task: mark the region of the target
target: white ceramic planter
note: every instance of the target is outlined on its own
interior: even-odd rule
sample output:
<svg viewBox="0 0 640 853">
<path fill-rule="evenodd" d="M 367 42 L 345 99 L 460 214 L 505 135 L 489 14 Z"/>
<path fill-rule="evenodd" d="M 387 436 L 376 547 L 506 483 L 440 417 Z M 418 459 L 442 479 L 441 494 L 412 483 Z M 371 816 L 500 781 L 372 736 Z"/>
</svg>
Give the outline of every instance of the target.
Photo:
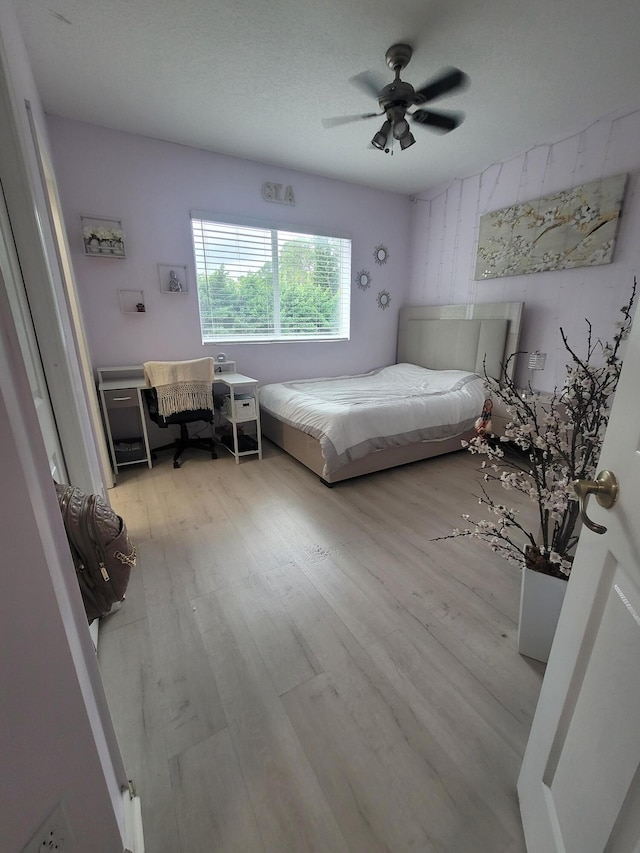
<svg viewBox="0 0 640 853">
<path fill-rule="evenodd" d="M 562 579 L 531 570 L 525 566 L 522 570 L 522 578 L 518 638 L 518 652 L 539 661 L 547 663 L 568 582 Z"/>
</svg>

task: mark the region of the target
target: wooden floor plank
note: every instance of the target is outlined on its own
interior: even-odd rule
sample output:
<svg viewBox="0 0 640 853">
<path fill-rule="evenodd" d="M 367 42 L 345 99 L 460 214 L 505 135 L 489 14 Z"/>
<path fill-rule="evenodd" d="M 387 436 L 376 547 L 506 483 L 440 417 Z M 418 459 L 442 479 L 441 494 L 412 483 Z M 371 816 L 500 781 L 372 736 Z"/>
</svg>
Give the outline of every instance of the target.
<svg viewBox="0 0 640 853">
<path fill-rule="evenodd" d="M 226 727 L 226 720 L 201 636 L 196 624 L 193 609 L 180 578 L 173 540 L 155 539 L 143 549 L 141 556 L 141 569 L 144 575 L 150 636 L 159 674 L 158 690 L 167 755 L 171 758 Z"/>
<path fill-rule="evenodd" d="M 237 533 L 234 523 L 229 518 L 220 518 L 196 530 L 192 531 L 189 535 L 178 540 L 184 552 L 184 564 L 178 566 L 189 598 L 194 598 L 243 579 L 258 571 L 260 567 L 255 558 L 246 548 Z M 172 531 L 172 539 L 176 537 Z"/>
<path fill-rule="evenodd" d="M 141 559 L 121 608 L 103 622 L 99 646 L 100 667 L 127 769 L 141 794 L 148 853 L 331 851 L 477 853 L 525 853 L 514 784 L 545 668 L 515 651 L 520 572 L 471 539 L 432 541 L 460 524 L 460 512 L 476 512 L 477 460 L 461 452 L 326 488 L 317 477 L 267 442 L 264 460 L 251 459 L 236 465 L 230 454 L 211 461 L 206 454 L 190 454 L 177 470 L 166 453 L 151 470 L 134 467 L 121 471 L 110 501 L 125 519 Z"/>
<path fill-rule="evenodd" d="M 518 774 L 520 758 L 516 742 L 521 731 L 515 730 L 513 723 L 496 705 L 489 702 L 483 708 L 474 694 L 475 685 L 469 681 L 465 684 L 459 673 L 450 678 L 434 665 L 423 645 L 417 648 L 399 632 L 387 637 L 369 651 L 376 665 L 406 702 L 423 732 L 428 732 L 454 765 L 464 773 L 467 783 L 485 804 L 485 808 L 495 813 L 512 834 L 518 834 L 520 822 L 513 780 Z M 497 720 L 487 719 L 493 709 Z M 455 713 L 454 708 L 464 708 L 464 713 Z M 520 736 L 521 750 L 525 749 Z M 428 753 L 433 748 L 427 744 Z"/>
<path fill-rule="evenodd" d="M 418 850 L 429 853 L 438 849 L 429 839 L 427 834 L 394 788 L 386 771 L 375 752 L 369 748 L 365 738 L 350 714 L 328 674 L 322 674 L 283 697 L 283 702 L 308 757 L 314 767 L 351 851 L 361 853 L 376 853 L 389 850 Z"/>
<path fill-rule="evenodd" d="M 265 585 L 261 577 L 255 576 L 241 581 L 233 585 L 233 593 L 242 613 L 245 622 L 258 648 L 278 694 L 282 695 L 294 687 L 305 682 L 322 671 L 321 666 L 299 629 L 288 617 L 285 610 L 276 598 Z"/>
<path fill-rule="evenodd" d="M 208 651 L 233 741 L 266 850 L 281 853 L 301 853 L 305 851 L 323 851 L 337 853 L 348 849 L 315 775 L 306 758 L 235 600 L 231 589 L 226 589 L 195 599 L 197 619 Z"/>
<path fill-rule="evenodd" d="M 303 559 L 298 562 L 300 569 L 354 635 L 364 647 L 391 632 L 395 626 L 392 614 L 385 608 L 379 607 L 373 590 L 364 591 L 340 570 L 332 558 L 321 554 L 315 559 Z"/>
<path fill-rule="evenodd" d="M 191 853 L 259 853 L 265 850 L 228 730 L 225 729 L 201 743 L 171 758 L 169 765 L 172 788 L 182 849 Z"/>
<path fill-rule="evenodd" d="M 117 739 L 121 749 L 129 778 L 133 780 L 141 801 L 146 850 L 156 853 L 174 853 L 180 849 L 175 812 L 169 775 L 168 759 L 163 738 L 160 696 L 157 689 L 158 673 L 154 663 L 147 619 L 140 619 L 108 633 L 98 644 L 98 659 Z"/>
<path fill-rule="evenodd" d="M 510 841 L 511 835 L 501 824 L 513 824 L 517 817 L 517 806 L 514 798 L 505 806 L 509 813 L 504 821 L 494 813 L 491 803 L 479 795 L 475 779 L 467 779 L 465 761 L 460 765 L 442 749 L 436 736 L 431 734 L 427 719 L 418 724 L 414 711 L 393 684 L 337 616 L 304 574 L 296 566 L 286 565 L 264 577 L 281 596 L 284 604 L 327 673 L 333 692 L 341 699 L 367 743 L 370 751 L 383 760 L 388 777 L 412 808 L 428 836 L 438 849 L 467 849 L 454 846 L 465 836 L 467 845 L 473 837 L 479 850 L 493 842 L 497 851 Z M 462 715 L 469 737 L 474 737 L 474 723 L 484 734 L 488 726 L 468 709 L 460 715 L 466 698 L 449 688 L 449 711 L 456 720 Z M 491 742 L 503 752 L 501 743 L 494 737 Z M 290 693 L 283 699 L 288 710 Z M 444 682 L 434 677 L 438 689 Z M 352 756 L 352 749 L 347 749 L 346 756 Z M 291 692 L 300 696 L 300 689 Z"/>
</svg>

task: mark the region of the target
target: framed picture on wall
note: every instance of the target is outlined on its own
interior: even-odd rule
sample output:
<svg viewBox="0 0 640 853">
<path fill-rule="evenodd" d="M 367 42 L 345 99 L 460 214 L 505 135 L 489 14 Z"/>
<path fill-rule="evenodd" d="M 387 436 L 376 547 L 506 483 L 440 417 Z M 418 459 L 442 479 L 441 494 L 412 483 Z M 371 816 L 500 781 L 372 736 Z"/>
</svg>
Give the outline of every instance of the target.
<svg viewBox="0 0 640 853">
<path fill-rule="evenodd" d="M 479 280 L 541 272 L 607 264 L 612 262 L 627 175 L 623 174 L 602 178 L 550 195 L 485 214 L 480 218 L 475 279 Z"/>
<path fill-rule="evenodd" d="M 126 258 L 124 238 L 121 220 L 101 217 L 81 216 L 82 232 L 85 255 L 96 257 Z"/>
<path fill-rule="evenodd" d="M 186 265 L 176 264 L 163 264 L 158 264 L 158 270 L 160 289 L 162 293 L 188 293 L 188 269 Z"/>
</svg>

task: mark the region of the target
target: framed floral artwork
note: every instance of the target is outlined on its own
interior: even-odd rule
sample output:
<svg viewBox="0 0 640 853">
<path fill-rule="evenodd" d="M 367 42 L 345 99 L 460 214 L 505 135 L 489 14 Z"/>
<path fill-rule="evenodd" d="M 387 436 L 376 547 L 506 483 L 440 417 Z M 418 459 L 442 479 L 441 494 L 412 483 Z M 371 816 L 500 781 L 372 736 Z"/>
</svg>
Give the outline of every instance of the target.
<svg viewBox="0 0 640 853">
<path fill-rule="evenodd" d="M 475 279 L 477 280 L 612 263 L 627 174 L 622 174 L 597 180 L 560 192 L 483 215 L 480 220 Z"/>
<path fill-rule="evenodd" d="M 81 216 L 83 242 L 85 255 L 96 257 L 126 258 L 124 238 L 121 220 L 99 217 Z"/>
</svg>

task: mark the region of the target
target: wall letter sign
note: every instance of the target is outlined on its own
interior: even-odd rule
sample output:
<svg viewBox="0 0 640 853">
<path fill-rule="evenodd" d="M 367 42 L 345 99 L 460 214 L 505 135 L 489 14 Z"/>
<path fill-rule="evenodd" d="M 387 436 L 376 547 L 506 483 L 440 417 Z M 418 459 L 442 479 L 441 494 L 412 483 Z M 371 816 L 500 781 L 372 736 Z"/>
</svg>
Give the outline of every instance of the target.
<svg viewBox="0 0 640 853">
<path fill-rule="evenodd" d="M 262 197 L 267 201 L 295 205 L 295 199 L 292 186 L 283 187 L 283 184 L 269 182 L 265 182 L 262 186 Z"/>
</svg>

